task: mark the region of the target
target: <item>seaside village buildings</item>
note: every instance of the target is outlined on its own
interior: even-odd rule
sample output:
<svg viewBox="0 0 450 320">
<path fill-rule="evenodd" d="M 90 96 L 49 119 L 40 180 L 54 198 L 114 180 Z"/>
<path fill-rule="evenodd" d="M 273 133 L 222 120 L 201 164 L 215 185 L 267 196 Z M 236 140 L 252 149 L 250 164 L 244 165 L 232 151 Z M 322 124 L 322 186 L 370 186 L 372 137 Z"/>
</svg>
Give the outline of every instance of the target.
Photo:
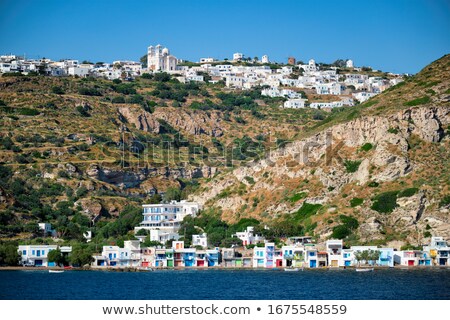
<svg viewBox="0 0 450 320">
<path fill-rule="evenodd" d="M 321 244 L 314 243 L 311 237 L 306 236 L 284 239 L 284 244 L 278 247 L 273 243 L 254 233 L 254 227 L 249 227 L 231 236 L 241 239 L 244 246 L 227 248 L 211 247 L 208 242 L 207 234 L 203 233 L 192 236 L 192 247 L 185 247 L 184 241 L 180 241 L 180 224 L 186 216 L 196 216 L 201 207 L 198 203 L 185 201 L 167 203 L 143 205 L 143 220 L 135 229 L 136 240 L 124 241 L 123 248 L 116 245 L 103 246 L 102 251 L 93 255 L 91 267 L 96 268 L 197 268 L 221 267 L 226 268 L 264 268 L 268 269 L 285 268 L 342 268 L 358 266 L 361 262 L 357 260 L 356 253 L 366 251 L 379 251 L 378 258 L 374 261 L 361 261 L 364 263 L 381 267 L 392 267 L 396 265 L 407 267 L 424 266 L 450 266 L 450 245 L 441 237 L 432 237 L 429 245 L 425 246 L 420 250 L 407 250 L 397 251 L 392 248 L 379 248 L 375 246 L 352 246 L 346 249 L 342 240 L 331 239 Z M 48 253 L 59 248 L 63 255 L 70 255 L 72 251 L 71 246 L 43 245 L 19 245 L 18 250 L 22 265 L 29 266 L 54 267 L 55 263 L 48 260 Z M 148 235 L 153 240 L 167 245 L 147 247 L 143 246 L 144 241 Z M 138 235 L 140 230 L 145 230 L 147 235 Z M 51 226 L 44 226 L 47 232 L 51 232 Z"/>
<path fill-rule="evenodd" d="M 130 80 L 145 73 L 164 72 L 172 74 L 181 82 L 197 81 L 203 82 L 205 73 L 211 77 L 210 82 L 224 81 L 228 88 L 233 89 L 245 90 L 255 88 L 261 88 L 262 95 L 273 97 L 282 97 L 287 100 L 279 107 L 296 109 L 308 107 L 319 109 L 328 109 L 345 106 L 353 106 L 357 100 L 361 103 L 402 81 L 402 76 L 394 74 L 389 74 L 389 78 L 370 76 L 364 73 L 362 69 L 355 67 L 352 60 L 347 60 L 345 72 L 340 71 L 335 66 L 322 67 L 317 64 L 314 59 L 310 59 L 307 64 L 297 63 L 294 57 L 290 57 L 287 66 L 271 64 L 268 55 L 263 55 L 260 60 L 246 59 L 244 53 L 234 53 L 231 61 L 234 65 L 226 60 L 220 61 L 214 58 L 201 58 L 197 65 L 191 66 L 180 65 L 182 61 L 171 55 L 169 49 L 158 44 L 147 48 L 147 67 L 143 66 L 140 62 L 119 60 L 112 63 L 81 63 L 77 60 L 69 60 L 53 61 L 49 59 L 27 59 L 13 55 L 6 55 L 0 56 L 0 73 L 20 72 L 26 74 L 30 72 L 37 72 L 52 76 L 100 77 L 112 80 L 117 79 Z M 312 94 L 333 97 L 324 101 L 309 101 L 299 93 L 305 90 Z M 247 66 L 240 62 L 251 61 L 253 65 Z"/>
</svg>

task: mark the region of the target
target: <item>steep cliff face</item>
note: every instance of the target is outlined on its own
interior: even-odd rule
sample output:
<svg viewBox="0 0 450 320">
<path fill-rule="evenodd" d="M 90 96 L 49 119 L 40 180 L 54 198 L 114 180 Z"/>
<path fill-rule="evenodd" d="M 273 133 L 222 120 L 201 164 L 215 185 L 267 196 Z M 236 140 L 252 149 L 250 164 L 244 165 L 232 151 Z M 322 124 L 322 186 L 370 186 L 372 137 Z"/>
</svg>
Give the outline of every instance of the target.
<svg viewBox="0 0 450 320">
<path fill-rule="evenodd" d="M 178 108 L 179 109 L 169 108 L 159 108 L 152 114 L 143 110 L 139 107 L 132 107 L 128 106 L 118 108 L 119 119 L 132 125 L 137 129 L 148 132 L 157 133 L 161 133 L 161 126 L 158 120 L 164 120 L 173 127 L 192 135 L 199 135 L 203 134 L 215 137 L 223 136 L 223 130 L 221 126 L 221 121 L 219 115 L 215 112 L 208 114 L 202 112 L 188 111 Z"/>
<path fill-rule="evenodd" d="M 365 241 L 382 238 L 386 228 L 395 228 L 412 231 L 408 241 L 417 242 L 420 236 L 412 234 L 418 229 L 423 230 L 428 225 L 445 236 L 450 236 L 450 223 L 445 210 L 438 207 L 429 190 L 419 187 L 419 193 L 410 197 L 398 199 L 396 208 L 388 216 L 371 209 L 372 198 L 382 191 L 392 189 L 399 180 L 408 185 L 409 176 L 415 177 L 431 164 L 424 161 L 413 151 L 413 144 L 421 144 L 423 149 L 433 145 L 448 149 L 449 137 L 445 135 L 445 129 L 450 123 L 450 108 L 430 106 L 406 109 L 385 117 L 381 116 L 367 116 L 334 126 L 311 137 L 291 143 L 284 148 L 270 153 L 266 158 L 239 168 L 212 181 L 199 193 L 192 198 L 202 203 L 222 208 L 224 219 L 235 220 L 237 215 L 257 217 L 269 220 L 288 212 L 295 212 L 305 202 L 335 207 L 341 212 L 349 212 L 346 196 L 364 199 L 364 205 L 350 211 L 357 216 L 360 221 L 359 236 Z M 329 237 L 332 225 L 322 224 L 317 220 L 319 224 L 316 233 Z M 307 194 L 306 198 L 298 202 L 288 201 L 289 196 L 299 192 Z M 371 182 L 376 185 L 382 185 L 382 189 L 372 189 L 367 186 Z M 245 192 L 238 191 L 241 184 L 245 184 Z"/>
<path fill-rule="evenodd" d="M 86 171 L 87 176 L 90 178 L 111 184 L 124 189 L 140 187 L 141 184 L 148 179 L 157 177 L 164 178 L 170 178 L 170 180 L 183 179 L 187 179 L 210 178 L 217 172 L 217 168 L 208 166 L 187 168 L 181 167 L 175 168 L 167 167 L 139 168 L 141 169 L 131 168 L 127 169 L 111 168 L 92 163 Z"/>
</svg>

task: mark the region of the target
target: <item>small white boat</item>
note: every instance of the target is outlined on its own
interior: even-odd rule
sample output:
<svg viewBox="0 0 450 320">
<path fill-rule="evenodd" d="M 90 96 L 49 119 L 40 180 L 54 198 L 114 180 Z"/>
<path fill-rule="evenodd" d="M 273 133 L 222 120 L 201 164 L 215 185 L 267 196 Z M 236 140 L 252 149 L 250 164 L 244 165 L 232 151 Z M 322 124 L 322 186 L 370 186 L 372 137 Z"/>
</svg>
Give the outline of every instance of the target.
<svg viewBox="0 0 450 320">
<path fill-rule="evenodd" d="M 284 268 L 284 271 L 289 272 L 295 272 L 299 271 L 299 268 L 291 268 L 287 267 L 289 268 Z"/>
<path fill-rule="evenodd" d="M 65 271 L 63 270 L 49 270 L 49 273 L 62 273 Z"/>
<path fill-rule="evenodd" d="M 358 272 L 369 272 L 374 271 L 374 268 L 372 267 L 370 268 L 357 268 L 355 269 L 357 273 Z"/>
</svg>

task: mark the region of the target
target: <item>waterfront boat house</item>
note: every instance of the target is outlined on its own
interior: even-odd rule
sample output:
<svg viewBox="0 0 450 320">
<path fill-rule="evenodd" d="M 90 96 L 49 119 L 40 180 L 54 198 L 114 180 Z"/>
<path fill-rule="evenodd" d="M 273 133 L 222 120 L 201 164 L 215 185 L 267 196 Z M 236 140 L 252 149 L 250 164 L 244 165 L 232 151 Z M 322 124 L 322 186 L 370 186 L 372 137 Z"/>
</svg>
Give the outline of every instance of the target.
<svg viewBox="0 0 450 320">
<path fill-rule="evenodd" d="M 326 241 L 326 251 L 328 254 L 328 265 L 331 267 L 338 267 L 343 265 L 342 263 L 342 259 L 343 241 L 341 240 L 330 240 Z"/>
<path fill-rule="evenodd" d="M 48 267 L 55 266 L 55 262 L 48 262 L 48 253 L 53 250 L 60 249 L 61 253 L 67 255 L 71 253 L 73 247 L 67 246 L 62 246 L 60 247 L 56 245 L 19 245 L 18 250 L 20 257 L 20 264 L 25 266 Z"/>
<path fill-rule="evenodd" d="M 398 265 L 405 266 L 431 266 L 432 264 L 430 255 L 426 252 L 419 250 L 406 250 L 404 251 L 398 251 L 394 252 L 394 263 Z"/>
<path fill-rule="evenodd" d="M 450 264 L 450 247 L 449 247 L 447 242 L 445 241 L 443 237 L 432 237 L 431 242 L 429 246 L 424 246 L 424 251 L 428 253 L 432 259 L 435 265 L 444 266 L 449 266 Z"/>
</svg>

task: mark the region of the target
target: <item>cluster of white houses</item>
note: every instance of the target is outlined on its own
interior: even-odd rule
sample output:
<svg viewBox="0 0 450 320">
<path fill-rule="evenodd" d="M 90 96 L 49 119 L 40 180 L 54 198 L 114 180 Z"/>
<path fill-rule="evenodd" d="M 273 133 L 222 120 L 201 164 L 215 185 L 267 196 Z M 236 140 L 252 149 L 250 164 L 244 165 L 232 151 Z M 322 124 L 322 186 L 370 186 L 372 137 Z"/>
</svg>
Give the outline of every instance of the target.
<svg viewBox="0 0 450 320">
<path fill-rule="evenodd" d="M 274 243 L 268 242 L 248 250 L 244 247 L 226 248 L 212 248 L 184 247 L 184 241 L 173 241 L 171 247 L 141 247 L 141 240 L 133 240 L 125 241 L 123 248 L 116 246 L 104 246 L 102 252 L 93 256 L 92 267 L 99 268 L 149 267 L 156 268 L 196 267 L 263 268 L 297 267 L 312 268 L 330 267 L 334 268 L 356 266 L 362 262 L 357 260 L 355 253 L 365 251 L 379 251 L 378 258 L 373 261 L 362 261 L 375 266 L 390 267 L 397 265 L 408 267 L 421 266 L 450 266 L 450 248 L 447 242 L 441 237 L 432 237 L 430 245 L 424 246 L 422 250 L 407 250 L 397 251 L 391 248 L 379 248 L 375 246 L 353 246 L 349 248 L 344 248 L 342 240 L 329 240 L 320 245 L 312 243 L 310 237 L 297 237 L 288 239 L 290 244 L 277 248 Z M 48 262 L 48 253 L 58 248 L 56 245 L 20 245 L 18 249 L 21 256 L 21 264 L 25 266 L 55 266 L 53 262 Z M 63 254 L 71 254 L 72 247 L 59 247 Z"/>
<path fill-rule="evenodd" d="M 178 65 L 182 61 L 170 54 L 169 48 L 164 48 L 159 44 L 155 46 L 149 46 L 147 52 L 147 67 L 143 68 L 141 62 L 129 61 L 115 61 L 111 64 L 107 63 L 81 63 L 77 60 L 69 60 L 53 61 L 45 58 L 34 60 L 27 59 L 13 55 L 6 55 L 0 56 L 0 73 L 13 72 L 27 73 L 34 71 L 53 76 L 78 76 L 82 77 L 91 76 L 110 79 L 133 78 L 144 73 L 165 72 L 175 75 L 180 82 L 198 81 L 203 82 L 205 73 L 211 77 L 210 82 L 225 81 L 227 88 L 248 89 L 258 87 L 266 87 L 261 91 L 263 95 L 274 97 L 283 97 L 289 99 L 281 106 L 287 108 L 304 108 L 308 102 L 297 91 L 308 89 L 315 94 L 337 96 L 336 101 L 326 102 L 313 102 L 308 105 L 312 108 L 331 108 L 354 104 L 354 99 L 363 102 L 375 95 L 402 81 L 402 76 L 394 74 L 389 74 L 389 79 L 380 77 L 371 77 L 360 72 L 361 68 L 354 67 L 352 60 L 346 60 L 346 69 L 348 73 L 341 74 L 338 67 L 333 67 L 321 69 L 312 58 L 307 64 L 296 64 L 295 59 L 290 58 L 287 65 L 272 69 L 267 54 L 260 59 L 252 59 L 252 66 L 245 66 L 241 64 L 232 64 L 226 60 L 220 62 L 213 58 L 201 58 L 198 64 L 194 66 Z M 232 63 L 245 60 L 243 53 L 234 53 Z M 301 70 L 300 75 L 293 76 L 295 70 Z"/>
</svg>

